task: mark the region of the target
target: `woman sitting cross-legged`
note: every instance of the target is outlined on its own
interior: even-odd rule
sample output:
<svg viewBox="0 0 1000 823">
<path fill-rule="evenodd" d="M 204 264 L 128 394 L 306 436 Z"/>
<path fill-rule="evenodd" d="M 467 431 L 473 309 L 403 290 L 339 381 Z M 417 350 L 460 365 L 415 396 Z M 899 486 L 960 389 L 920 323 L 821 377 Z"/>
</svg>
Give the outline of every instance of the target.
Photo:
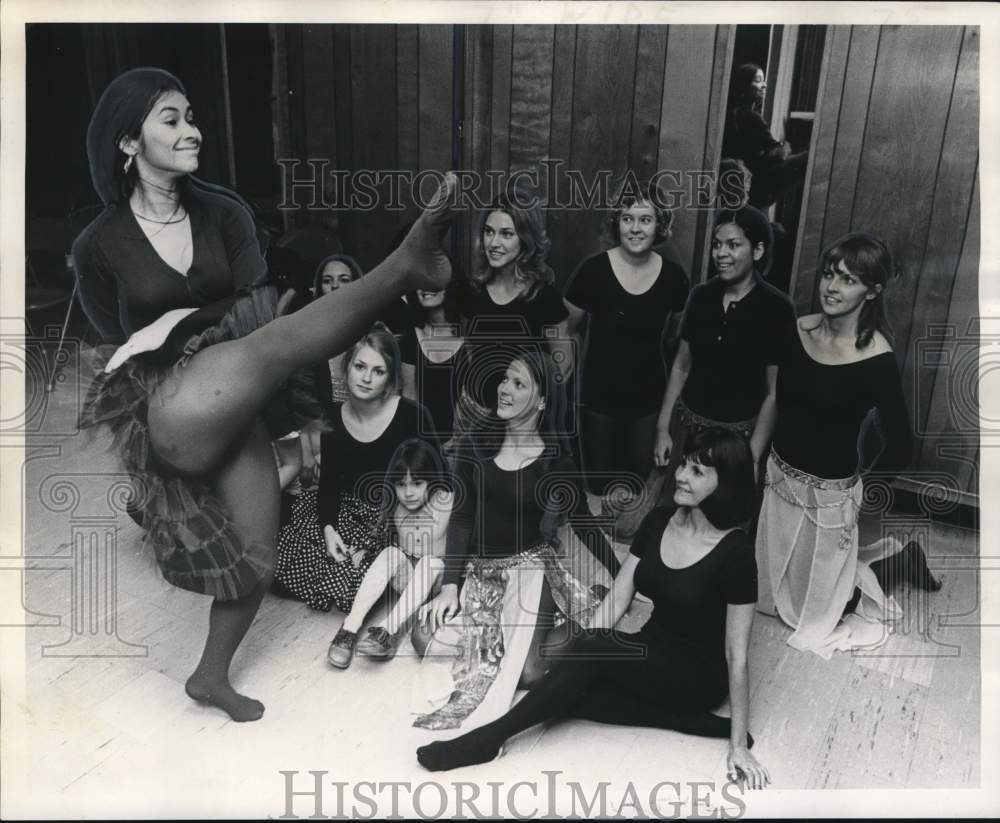
<svg viewBox="0 0 1000 823">
<path fill-rule="evenodd" d="M 655 508 L 643 521 L 611 590 L 591 621 L 536 686 L 502 717 L 453 740 L 435 742 L 417 749 L 418 761 L 429 770 L 444 770 L 493 760 L 509 737 L 543 721 L 573 717 L 614 724 L 672 729 L 691 734 L 729 738 L 728 770 L 731 777 L 745 779 L 752 788 L 761 788 L 770 781 L 767 771 L 750 752 L 748 665 L 747 657 L 756 596 L 756 572 L 752 543 L 737 525 L 747 519 L 753 498 L 753 466 L 749 447 L 741 434 L 708 428 L 688 440 L 684 461 L 677 471 L 673 508 Z M 636 635 L 613 631 L 637 591 L 654 601 L 653 615 Z M 732 719 L 710 713 L 729 693 Z"/>
<path fill-rule="evenodd" d="M 440 590 L 440 579 L 444 568 L 445 538 L 453 501 L 453 496 L 442 460 L 436 449 L 423 440 L 414 438 L 406 441 L 396 450 L 386 476 L 384 511 L 387 519 L 391 517 L 393 533 L 391 543 L 377 556 L 365 575 L 340 632 L 356 637 L 367 614 L 390 585 L 401 595 L 383 622 L 371 627 L 357 645 L 358 653 L 386 661 L 394 656 L 406 623 L 426 600 Z M 331 645 L 329 663 L 346 669 L 352 659 L 352 649 L 345 643 Z"/>
</svg>

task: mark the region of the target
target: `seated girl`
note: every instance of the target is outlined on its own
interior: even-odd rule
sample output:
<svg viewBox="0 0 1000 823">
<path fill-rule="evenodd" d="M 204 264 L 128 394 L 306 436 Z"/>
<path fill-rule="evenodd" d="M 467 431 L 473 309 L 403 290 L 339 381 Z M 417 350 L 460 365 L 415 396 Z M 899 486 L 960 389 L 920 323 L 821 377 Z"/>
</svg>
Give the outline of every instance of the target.
<svg viewBox="0 0 1000 823">
<path fill-rule="evenodd" d="M 388 660 L 394 656 L 405 625 L 423 603 L 440 590 L 440 580 L 444 567 L 445 539 L 453 498 L 441 457 L 432 446 L 420 439 L 410 439 L 401 444 L 394 455 L 386 477 L 386 516 L 392 518 L 393 540 L 375 559 L 362 581 L 352 607 L 331 646 L 328 662 L 339 668 L 347 668 L 353 656 L 352 638 L 356 637 L 368 612 L 390 585 L 401 596 L 383 622 L 369 627 L 366 634 L 356 645 L 359 653 L 381 660 Z"/>
</svg>

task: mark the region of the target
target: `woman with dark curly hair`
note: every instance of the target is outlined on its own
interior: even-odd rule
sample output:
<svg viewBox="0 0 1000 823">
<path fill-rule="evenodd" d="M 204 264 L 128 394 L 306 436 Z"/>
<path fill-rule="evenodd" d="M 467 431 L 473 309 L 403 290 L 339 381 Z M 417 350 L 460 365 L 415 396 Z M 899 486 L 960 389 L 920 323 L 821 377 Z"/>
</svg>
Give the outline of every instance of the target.
<svg viewBox="0 0 1000 823">
<path fill-rule="evenodd" d="M 106 342 L 119 345 L 93 383 L 80 419 L 82 426 L 106 425 L 138 492 L 135 512 L 164 577 L 175 586 L 213 597 L 204 651 L 185 687 L 189 697 L 221 708 L 236 722 L 260 719 L 264 704 L 235 691 L 229 679 L 230 663 L 255 615 L 272 577 L 280 502 L 278 470 L 262 411 L 295 372 L 346 349 L 391 301 L 416 288 L 445 288 L 450 274 L 441 268 L 439 237 L 445 227 L 452 177 L 401 248 L 362 280 L 303 308 L 293 316 L 276 317 L 277 292 L 266 284 L 267 273 L 250 212 L 234 193 L 195 179 L 201 139 L 183 84 L 169 72 L 143 67 L 121 74 L 102 94 L 87 131 L 87 150 L 94 188 L 107 206 L 73 243 L 73 259 L 81 303 L 91 323 Z M 301 417 L 319 413 L 318 403 L 300 406 Z"/>
<path fill-rule="evenodd" d="M 633 474 L 641 486 L 652 466 L 656 421 L 667 380 L 664 353 L 673 318 L 679 317 L 687 300 L 689 281 L 683 269 L 654 252 L 653 246 L 669 238 L 672 213 L 662 206 L 658 192 L 646 185 L 637 192 L 626 191 L 607 215 L 606 229 L 614 247 L 584 260 L 573 275 L 563 300 L 569 313 L 566 331 L 571 336 L 584 319 L 589 318 L 585 354 L 581 369 L 581 447 L 589 491 L 602 496 L 613 479 Z"/>
<path fill-rule="evenodd" d="M 796 630 L 787 641 L 792 647 L 829 657 L 836 650 L 876 646 L 888 639 L 886 624 L 899 616 L 899 607 L 888 592 L 900 579 L 932 592 L 941 586 L 929 571 L 922 548 L 913 540 L 904 546 L 894 535 L 860 547 L 857 520 L 863 494 L 863 447 L 867 430 L 876 425 L 885 445 L 871 468 L 894 473 L 909 463 L 912 445 L 910 422 L 884 309 L 884 291 L 899 274 L 888 246 L 873 234 L 853 233 L 839 239 L 823 252 L 820 261 L 820 313 L 803 316 L 787 327 L 777 382 L 777 423 L 766 472 L 766 488 L 757 538 L 757 561 L 761 576 L 759 609 L 774 614 Z"/>
</svg>

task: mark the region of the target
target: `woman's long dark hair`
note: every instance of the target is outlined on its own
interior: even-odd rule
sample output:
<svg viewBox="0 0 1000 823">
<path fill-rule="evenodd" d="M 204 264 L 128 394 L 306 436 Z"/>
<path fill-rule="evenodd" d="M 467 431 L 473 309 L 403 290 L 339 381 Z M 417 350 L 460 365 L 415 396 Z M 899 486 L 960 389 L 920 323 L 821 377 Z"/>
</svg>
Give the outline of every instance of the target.
<svg viewBox="0 0 1000 823">
<path fill-rule="evenodd" d="M 412 438 L 402 442 L 395 450 L 386 473 L 382 493 L 382 519 L 384 524 L 389 524 L 396 504 L 395 484 L 405 478 L 408 473 L 415 481 L 427 481 L 427 495 L 429 501 L 438 491 L 450 492 L 452 488 L 451 481 L 444 462 L 437 448 L 421 438 Z"/>
<path fill-rule="evenodd" d="M 555 278 L 554 272 L 546 261 L 552 244 L 546 232 L 544 213 L 539 195 L 515 185 L 510 192 L 502 195 L 487 209 L 481 212 L 478 223 L 476 263 L 470 273 L 470 283 L 478 290 L 484 289 L 495 273 L 488 263 L 483 242 L 483 233 L 486 222 L 490 215 L 498 211 L 509 215 L 521 244 L 521 251 L 516 262 L 518 275 L 529 283 L 524 298 L 531 301 L 544 285 L 553 285 Z"/>
<path fill-rule="evenodd" d="M 141 67 L 123 73 L 110 83 L 99 100 L 89 123 L 86 138 L 87 152 L 93 186 L 103 203 L 109 206 L 127 201 L 139 181 L 136 162 L 131 163 L 127 173 L 124 169 L 127 156 L 121 149 L 120 144 L 123 138 L 139 140 L 143 123 L 157 102 L 164 94 L 175 91 L 188 96 L 183 83 L 171 73 L 156 67 Z M 208 183 L 189 174 L 179 181 L 178 189 L 183 203 L 189 191 L 199 191 L 226 197 L 243 207 L 252 215 L 252 209 L 240 196 L 227 188 Z"/>
<path fill-rule="evenodd" d="M 752 86 L 753 81 L 758 71 L 763 73 L 763 69 L 759 65 L 752 63 L 745 63 L 740 65 L 734 70 L 730 87 L 729 107 L 731 111 L 741 107 L 752 109 L 759 112 L 761 108 L 761 102 L 757 97 Z"/>
<path fill-rule="evenodd" d="M 363 275 L 363 271 L 359 263 L 350 255 L 337 253 L 329 255 L 319 262 L 314 274 L 313 285 L 313 298 L 321 296 L 322 277 L 324 269 L 329 263 L 336 262 L 344 263 L 349 269 L 352 275 L 352 282 L 361 279 Z"/>
<path fill-rule="evenodd" d="M 876 292 L 875 296 L 863 304 L 858 319 L 855 345 L 858 350 L 869 346 L 877 330 L 891 341 L 892 335 L 884 303 L 884 294 L 889 282 L 900 276 L 902 271 L 896 266 L 889 246 L 877 236 L 862 231 L 845 235 L 837 240 L 823 252 L 820 258 L 818 270 L 821 274 L 842 262 L 849 272 L 860 279 L 868 288 Z"/>
</svg>

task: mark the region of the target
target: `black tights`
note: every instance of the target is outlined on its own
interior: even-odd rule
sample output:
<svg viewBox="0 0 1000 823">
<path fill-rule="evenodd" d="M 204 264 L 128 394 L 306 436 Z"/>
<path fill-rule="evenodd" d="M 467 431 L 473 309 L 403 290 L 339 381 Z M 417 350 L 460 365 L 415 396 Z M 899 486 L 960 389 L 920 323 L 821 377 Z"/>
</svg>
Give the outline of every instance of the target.
<svg viewBox="0 0 1000 823">
<path fill-rule="evenodd" d="M 704 706 L 705 702 L 721 702 L 722 698 L 709 689 L 699 688 L 698 679 L 687 676 L 697 668 L 688 666 L 673 654 L 666 655 L 665 660 L 674 657 L 678 672 L 673 695 L 663 688 L 661 678 L 644 676 L 650 671 L 647 653 L 627 636 L 610 631 L 582 631 L 569 654 L 562 657 L 530 691 L 502 717 L 452 740 L 436 742 L 417 749 L 419 763 L 432 771 L 445 770 L 489 761 L 496 757 L 505 741 L 514 735 L 544 721 L 573 717 L 619 725 L 671 729 L 694 735 L 725 738 L 731 734 L 731 720 L 711 714 Z"/>
<path fill-rule="evenodd" d="M 657 413 L 652 413 L 640 418 L 613 416 L 582 407 L 579 412 L 583 465 L 589 491 L 596 495 L 604 495 L 610 483 L 632 474 L 637 488 L 641 489 L 652 467 Z"/>
</svg>

